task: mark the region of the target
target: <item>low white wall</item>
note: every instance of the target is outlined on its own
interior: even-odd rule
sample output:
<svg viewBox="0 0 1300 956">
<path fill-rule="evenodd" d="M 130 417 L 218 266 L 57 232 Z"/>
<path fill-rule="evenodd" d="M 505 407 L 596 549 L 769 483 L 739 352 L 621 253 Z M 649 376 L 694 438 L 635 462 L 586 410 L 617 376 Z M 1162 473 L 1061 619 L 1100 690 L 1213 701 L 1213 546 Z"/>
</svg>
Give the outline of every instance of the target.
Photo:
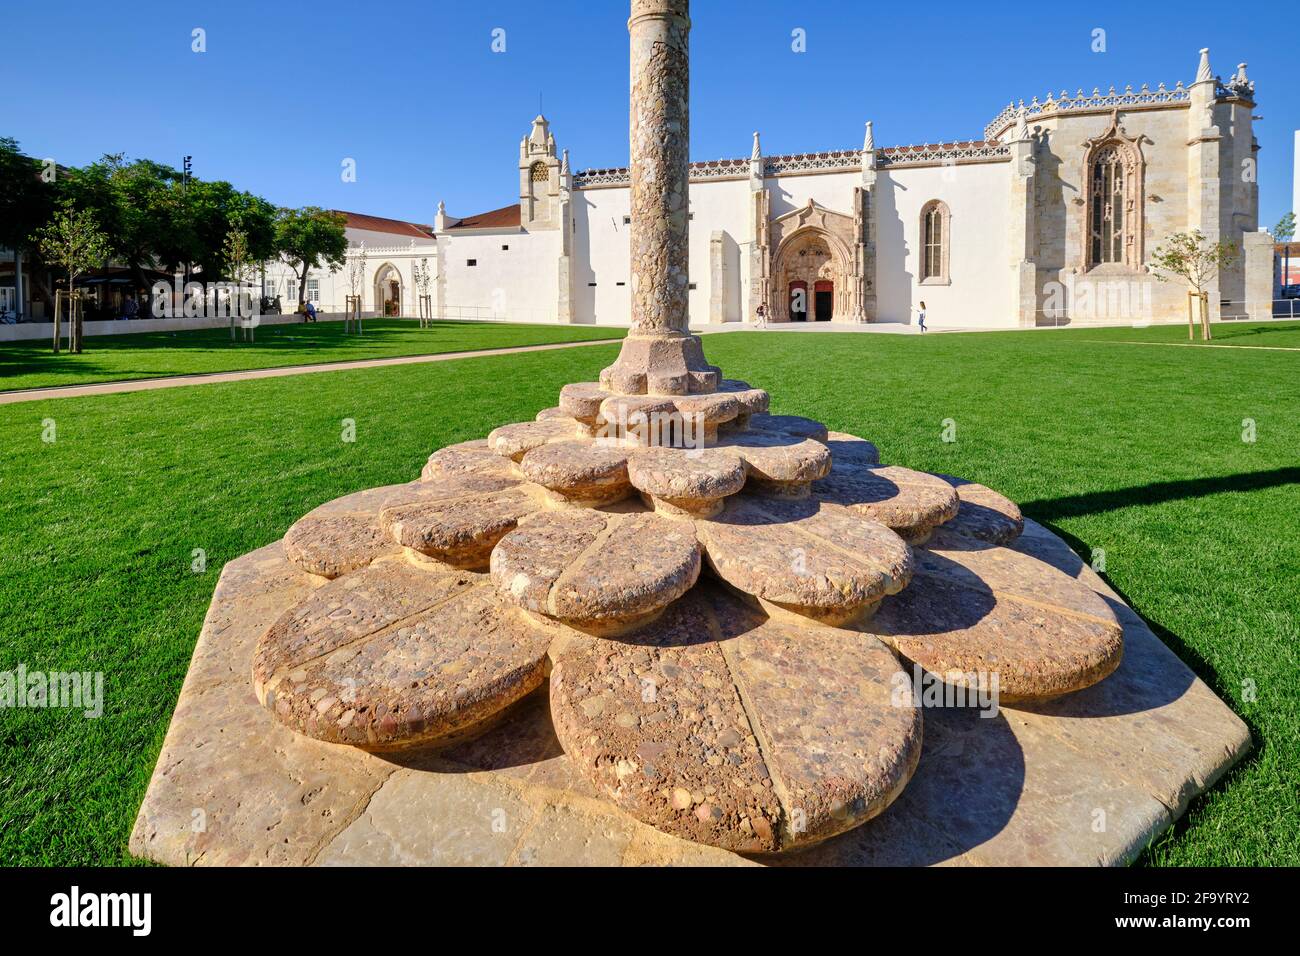
<svg viewBox="0 0 1300 956">
<path fill-rule="evenodd" d="M 85 337 L 156 332 L 187 331 L 230 327 L 229 318 L 172 318 L 161 319 L 86 321 L 82 327 Z M 26 322 L 14 325 L 0 325 L 0 342 L 11 341 L 52 340 L 53 322 Z M 302 316 L 294 314 L 260 316 L 258 323 L 262 326 L 302 323 Z M 320 321 L 342 320 L 342 313 L 320 312 L 318 316 Z M 66 323 L 61 323 L 60 331 L 61 339 L 66 338 Z M 375 312 L 362 313 L 367 318 L 375 317 Z"/>
</svg>

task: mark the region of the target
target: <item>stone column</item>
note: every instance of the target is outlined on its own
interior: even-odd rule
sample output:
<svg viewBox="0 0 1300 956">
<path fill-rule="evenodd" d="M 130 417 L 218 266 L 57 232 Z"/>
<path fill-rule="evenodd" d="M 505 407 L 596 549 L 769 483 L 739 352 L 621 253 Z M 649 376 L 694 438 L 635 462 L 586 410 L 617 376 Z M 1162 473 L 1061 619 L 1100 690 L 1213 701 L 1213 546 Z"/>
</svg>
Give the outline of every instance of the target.
<svg viewBox="0 0 1300 956">
<path fill-rule="evenodd" d="M 615 364 L 601 372 L 604 387 L 625 394 L 683 394 L 714 391 L 721 375 L 705 362 L 700 341 L 688 331 L 688 296 L 689 68 L 688 64 L 689 0 L 632 0 L 629 27 L 631 52 L 630 144 L 631 256 L 632 309 L 630 333 Z"/>
<path fill-rule="evenodd" d="M 1188 113 L 1188 191 L 1187 230 L 1200 230 L 1210 244 L 1220 241 L 1220 146 L 1221 132 L 1215 122 L 1216 82 L 1210 66 L 1208 49 L 1202 49 L 1196 79 L 1189 88 L 1190 107 Z M 1217 274 L 1207 286 L 1210 321 L 1218 321 L 1220 313 L 1219 279 Z"/>
<path fill-rule="evenodd" d="M 1011 301 L 1020 327 L 1033 328 L 1037 322 L 1037 275 L 1036 252 L 1037 248 L 1035 144 L 1028 131 L 1025 111 L 1022 107 L 1018 117 L 1016 129 L 1009 143 L 1012 156 L 1008 219 L 1008 240 L 1011 280 Z"/>
</svg>

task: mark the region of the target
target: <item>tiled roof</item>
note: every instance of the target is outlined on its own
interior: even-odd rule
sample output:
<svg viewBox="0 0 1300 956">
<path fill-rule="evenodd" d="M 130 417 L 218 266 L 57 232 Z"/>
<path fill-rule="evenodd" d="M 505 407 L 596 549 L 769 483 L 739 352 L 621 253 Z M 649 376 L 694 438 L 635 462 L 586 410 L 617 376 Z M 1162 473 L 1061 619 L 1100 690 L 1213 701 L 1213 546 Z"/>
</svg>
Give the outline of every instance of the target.
<svg viewBox="0 0 1300 956">
<path fill-rule="evenodd" d="M 517 227 L 521 225 L 521 205 L 517 203 L 512 205 L 493 210 L 477 215 L 461 218 L 455 225 L 448 227 L 449 231 L 459 229 L 496 228 Z"/>
<path fill-rule="evenodd" d="M 432 226 L 387 218 L 336 210 L 340 214 L 346 217 L 348 228 L 426 239 L 433 238 Z"/>
</svg>

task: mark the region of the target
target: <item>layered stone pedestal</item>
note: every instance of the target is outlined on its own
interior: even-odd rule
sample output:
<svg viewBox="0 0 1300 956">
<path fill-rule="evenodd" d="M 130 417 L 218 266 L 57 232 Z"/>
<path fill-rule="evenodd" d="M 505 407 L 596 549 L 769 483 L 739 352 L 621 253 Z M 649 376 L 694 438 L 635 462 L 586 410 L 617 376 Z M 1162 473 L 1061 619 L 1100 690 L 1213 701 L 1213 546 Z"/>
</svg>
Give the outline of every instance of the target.
<svg viewBox="0 0 1300 956">
<path fill-rule="evenodd" d="M 421 481 L 357 493 L 319 507 L 278 541 L 225 567 L 130 844 L 135 854 L 169 864 L 732 864 L 1107 864 L 1128 862 L 1250 747 L 1244 726 L 1065 545 L 987 487 L 880 464 L 873 444 L 793 416 L 773 416 L 745 383 L 722 384 L 747 401 L 703 452 L 598 442 L 586 432 L 612 408 L 596 385 L 566 388 L 569 404 L 432 456 Z M 982 712 L 897 692 L 900 676 L 941 675 L 951 691 L 989 667 L 999 673 L 1001 707 Z"/>
<path fill-rule="evenodd" d="M 716 391 L 721 381 L 721 370 L 707 362 L 698 336 L 685 332 L 644 335 L 634 329 L 625 339 L 616 362 L 601 372 L 601 385 L 617 393 L 634 394 L 684 395 L 694 393 L 708 393 Z"/>
</svg>

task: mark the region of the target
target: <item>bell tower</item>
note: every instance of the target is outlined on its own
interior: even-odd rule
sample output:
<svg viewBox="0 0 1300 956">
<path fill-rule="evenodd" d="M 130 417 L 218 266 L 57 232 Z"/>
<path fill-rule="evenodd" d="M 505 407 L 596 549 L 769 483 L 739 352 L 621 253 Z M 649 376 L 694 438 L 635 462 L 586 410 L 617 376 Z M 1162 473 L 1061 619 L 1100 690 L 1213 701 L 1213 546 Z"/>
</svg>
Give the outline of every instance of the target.
<svg viewBox="0 0 1300 956">
<path fill-rule="evenodd" d="M 545 117 L 539 114 L 534 120 L 529 135 L 521 139 L 519 159 L 521 224 L 525 230 L 557 230 L 561 224 L 561 162 L 557 154 L 555 141 Z"/>
</svg>

